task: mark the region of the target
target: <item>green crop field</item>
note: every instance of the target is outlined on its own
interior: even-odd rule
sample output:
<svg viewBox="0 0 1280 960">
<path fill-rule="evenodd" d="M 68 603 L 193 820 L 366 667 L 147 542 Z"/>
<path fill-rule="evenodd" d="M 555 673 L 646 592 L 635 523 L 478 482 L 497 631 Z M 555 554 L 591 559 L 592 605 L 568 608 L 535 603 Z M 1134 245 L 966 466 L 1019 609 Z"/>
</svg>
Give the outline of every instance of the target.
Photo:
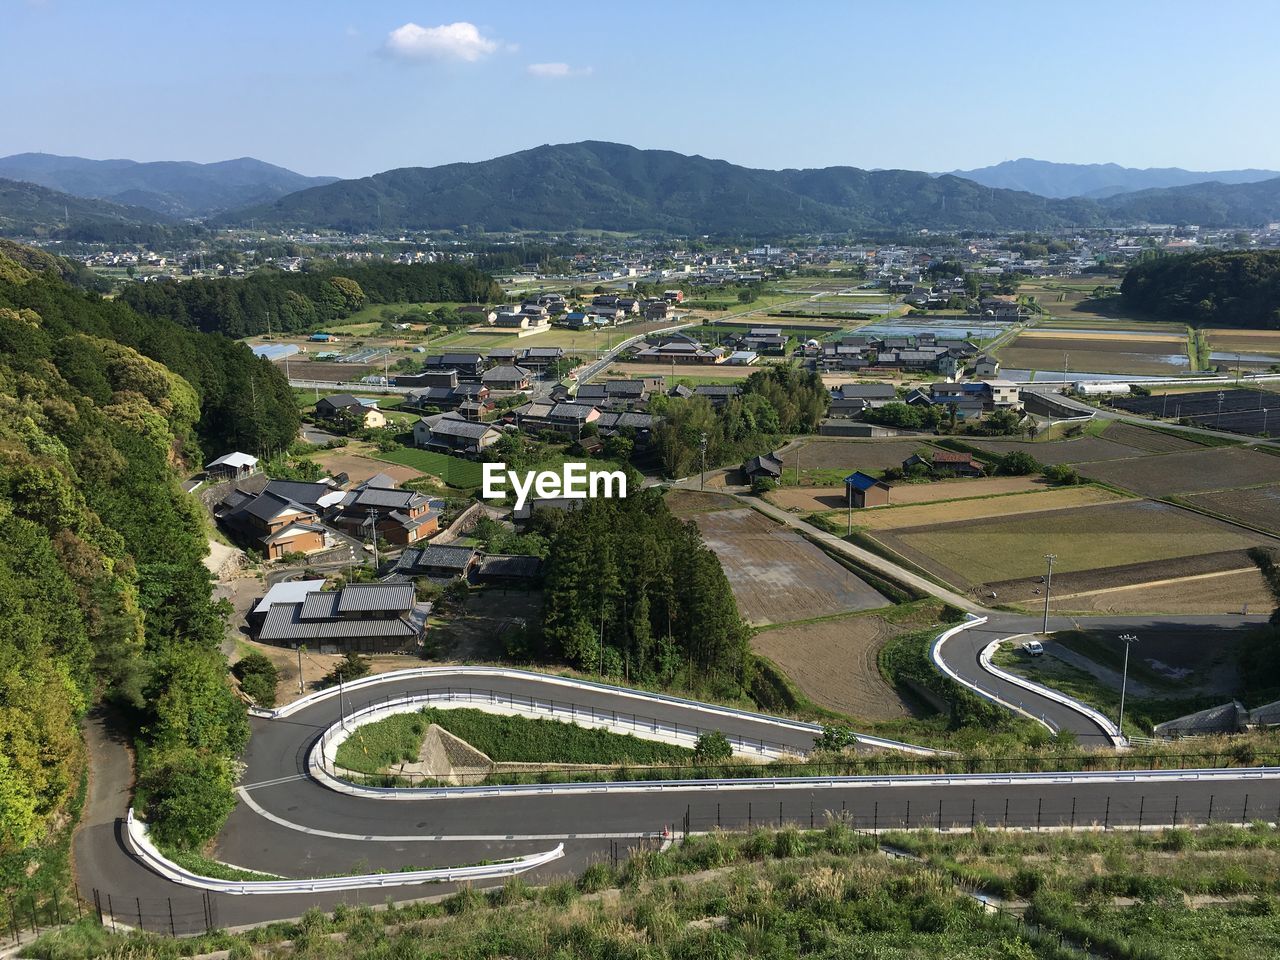
<svg viewBox="0 0 1280 960">
<path fill-rule="evenodd" d="M 406 466 L 437 477 L 450 486 L 461 489 L 469 489 L 479 487 L 482 482 L 482 469 L 479 463 L 440 453 L 414 448 L 404 448 L 377 455 L 377 459 Z"/>
</svg>

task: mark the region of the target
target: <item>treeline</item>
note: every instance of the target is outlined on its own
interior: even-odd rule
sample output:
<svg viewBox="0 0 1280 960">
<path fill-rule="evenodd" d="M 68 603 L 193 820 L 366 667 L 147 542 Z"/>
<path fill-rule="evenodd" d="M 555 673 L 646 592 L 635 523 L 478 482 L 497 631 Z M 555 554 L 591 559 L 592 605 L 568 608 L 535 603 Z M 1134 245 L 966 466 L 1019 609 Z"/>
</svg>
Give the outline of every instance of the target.
<svg viewBox="0 0 1280 960">
<path fill-rule="evenodd" d="M 197 279 L 128 285 L 119 298 L 137 311 L 150 316 L 167 318 L 206 332 L 218 332 L 234 339 L 271 331 L 282 332 L 314 331 L 333 321 L 344 319 L 368 304 L 407 302 L 495 302 L 503 296 L 500 288 L 489 276 L 469 265 L 372 263 L 336 266 L 312 272 L 288 273 L 265 269 L 244 278 Z"/>
<path fill-rule="evenodd" d="M 160 839 L 195 845 L 215 833 L 233 804 L 232 763 L 249 735 L 243 708 L 230 687 L 219 647 L 224 631 L 224 606 L 214 602 L 209 575 L 201 562 L 207 550 L 206 519 L 195 500 L 181 491 L 173 465 L 196 461 L 226 433 L 201 410 L 201 389 L 213 395 L 240 376 L 256 376 L 262 366 L 240 345 L 135 314 L 125 306 L 67 286 L 53 257 L 0 244 L 0 619 L 6 630 L 0 649 L 0 874 L 6 886 L 24 882 L 27 853 L 65 821 L 82 773 L 78 721 L 90 705 L 106 699 L 135 737 L 141 799 Z M 279 409 L 268 409 L 272 396 L 258 392 L 263 415 L 293 431 L 297 420 L 286 390 Z"/>
<path fill-rule="evenodd" d="M 582 669 L 637 682 L 711 689 L 734 697 L 750 683 L 749 627 L 742 621 L 718 558 L 703 542 L 696 526 L 672 515 L 659 492 L 639 491 L 637 482 L 627 498 L 588 500 L 581 510 L 565 515 L 553 510 L 539 514 L 534 529 L 551 541 L 544 562 L 545 598 L 541 630 L 526 637 L 528 648 L 514 653 L 561 658 Z"/>
<path fill-rule="evenodd" d="M 705 396 L 656 398 L 650 403 L 649 412 L 664 418 L 654 430 L 654 445 L 666 476 L 685 477 L 701 468 L 703 437 L 706 443 L 706 465 L 708 469 L 740 461 L 775 448 L 783 435 L 815 432 L 829 404 L 829 393 L 818 374 L 787 365 L 778 365 L 758 370 L 743 382 L 742 393 L 717 410 Z"/>
<path fill-rule="evenodd" d="M 9 255 L 22 248 L 0 241 L 0 284 L 17 276 L 15 269 L 30 274 L 24 282 L 5 283 L 5 298 L 12 310 L 31 311 L 41 318 L 41 328 L 53 336 L 60 369 L 77 390 L 96 403 L 107 403 L 117 388 L 110 378 L 100 375 L 102 343 L 124 346 L 162 365 L 194 388 L 192 411 L 195 421 L 188 435 L 178 435 L 176 457 L 194 463 L 203 455 L 217 455 L 235 449 L 258 454 L 286 448 L 296 437 L 300 419 L 286 380 L 268 361 L 255 357 L 247 347 L 219 335 L 198 333 L 162 317 L 138 314 L 121 300 L 108 300 L 68 285 L 59 277 L 60 261 L 42 254 L 34 270 Z M 129 360 L 116 360 L 117 366 L 128 367 Z"/>
<path fill-rule="evenodd" d="M 1126 308 L 1155 318 L 1268 329 L 1280 329 L 1280 251 L 1231 251 L 1155 257 L 1135 265 L 1126 274 L 1120 288 L 1123 304 Z"/>
</svg>

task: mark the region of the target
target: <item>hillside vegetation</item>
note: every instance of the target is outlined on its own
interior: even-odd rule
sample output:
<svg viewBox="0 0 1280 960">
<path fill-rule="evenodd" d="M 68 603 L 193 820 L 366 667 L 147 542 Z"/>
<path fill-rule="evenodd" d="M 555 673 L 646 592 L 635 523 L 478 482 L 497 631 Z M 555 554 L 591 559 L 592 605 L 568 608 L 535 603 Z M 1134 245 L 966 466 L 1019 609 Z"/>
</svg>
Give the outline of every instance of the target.
<svg viewBox="0 0 1280 960">
<path fill-rule="evenodd" d="M 496 302 L 502 298 L 501 288 L 487 275 L 469 266 L 454 264 L 407 265 L 388 263 L 369 263 L 307 273 L 284 273 L 267 269 L 243 278 L 200 279 L 129 285 L 122 291 L 120 299 L 141 313 L 236 338 L 267 332 L 299 332 L 319 329 L 328 323 L 347 317 L 369 304 L 440 302 Z"/>
<path fill-rule="evenodd" d="M 1126 308 L 1158 318 L 1241 327 L 1280 329 L 1280 251 L 1230 251 L 1155 258 L 1136 265 L 1129 270 L 1121 285 L 1121 294 Z"/>
<path fill-rule="evenodd" d="M 19 237 L 34 237 L 87 242 L 156 244 L 178 236 L 192 233 L 200 228 L 177 224 L 166 216 L 145 208 L 72 195 L 27 182 L 0 178 L 0 236 Z"/>
<path fill-rule="evenodd" d="M 63 277 L 76 271 L 45 254 L 0 242 L 0 614 L 5 640 L 0 645 L 0 884 L 11 891 L 32 880 L 29 865 L 71 817 L 84 762 L 77 725 L 90 705 L 108 700 L 137 745 L 140 781 L 157 834 L 169 843 L 196 844 L 216 830 L 232 805 L 232 762 L 249 735 L 243 708 L 229 686 L 220 648 L 225 620 L 202 562 L 207 548 L 206 520 L 196 501 L 178 487 L 180 473 L 240 439 L 280 445 L 293 436 L 299 421 L 287 388 L 272 368 L 241 345 L 156 320 L 72 286 Z M 238 395 L 256 383 L 256 409 Z"/>
</svg>

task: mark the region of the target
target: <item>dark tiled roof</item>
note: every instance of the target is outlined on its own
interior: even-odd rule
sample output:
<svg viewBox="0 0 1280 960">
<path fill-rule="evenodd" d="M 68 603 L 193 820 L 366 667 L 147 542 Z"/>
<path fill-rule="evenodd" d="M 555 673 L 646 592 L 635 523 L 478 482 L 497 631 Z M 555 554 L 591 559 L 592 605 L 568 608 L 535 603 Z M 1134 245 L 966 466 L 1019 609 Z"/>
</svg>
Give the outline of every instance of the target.
<svg viewBox="0 0 1280 960">
<path fill-rule="evenodd" d="M 397 564 L 397 569 L 403 571 L 428 568 L 443 568 L 461 571 L 466 569 L 475 558 L 476 552 L 475 547 L 447 544 L 430 544 L 425 547 L 405 550 Z"/>
<path fill-rule="evenodd" d="M 372 583 L 368 584 L 351 584 L 338 591 L 339 597 L 337 612 L 341 614 L 376 611 L 409 611 L 414 605 L 414 590 L 411 584 L 393 584 Z"/>
<path fill-rule="evenodd" d="M 508 555 L 489 555 L 482 560 L 477 571 L 477 576 L 481 578 L 493 577 L 534 578 L 541 572 L 542 562 L 540 558 L 532 556 Z"/>
</svg>

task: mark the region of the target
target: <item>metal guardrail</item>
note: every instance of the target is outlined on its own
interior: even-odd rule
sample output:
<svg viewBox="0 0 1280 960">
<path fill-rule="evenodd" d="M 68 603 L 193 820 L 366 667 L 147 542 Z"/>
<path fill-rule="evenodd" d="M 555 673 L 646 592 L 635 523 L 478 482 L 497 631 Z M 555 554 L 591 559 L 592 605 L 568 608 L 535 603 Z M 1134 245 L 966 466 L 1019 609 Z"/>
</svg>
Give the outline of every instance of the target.
<svg viewBox="0 0 1280 960">
<path fill-rule="evenodd" d="M 443 678 L 453 675 L 464 677 L 503 677 L 577 689 L 599 691 L 613 696 L 655 704 L 669 704 L 711 716 L 724 716 L 815 735 L 822 732 L 822 725 L 729 707 L 704 703 L 671 695 L 650 692 L 598 682 L 557 676 L 512 668 L 469 666 L 411 668 L 367 677 L 346 683 L 341 689 L 348 693 L 368 687 L 417 679 Z M 269 719 L 280 719 L 340 695 L 340 687 L 332 687 L 303 697 L 284 706 L 269 710 L 252 708 L 253 715 Z M 855 734 L 858 743 L 871 747 L 896 750 L 921 755 L 935 755 L 942 752 L 928 747 L 862 734 Z"/>
<path fill-rule="evenodd" d="M 538 795 L 651 793 L 792 790 L 816 791 L 854 787 L 907 788 L 950 786 L 984 786 L 1092 784 L 1116 783 L 1121 784 L 1264 780 L 1280 780 L 1280 767 L 1242 767 L 1123 771 L 1093 771 L 978 774 L 869 775 L 829 777 L 767 777 L 761 778 L 543 784 L 519 784 L 495 786 L 416 788 L 359 786 L 343 783 L 342 793 L 370 798 L 420 800 L 510 796 L 522 794 Z"/>
<path fill-rule="evenodd" d="M 427 883 L 498 879 L 514 876 L 553 862 L 565 856 L 563 843 L 548 851 L 490 864 L 379 874 L 368 874 L 307 880 L 231 881 L 201 876 L 180 866 L 162 855 L 150 840 L 146 826 L 135 817 L 131 806 L 126 817 L 126 836 L 133 854 L 149 868 L 166 879 L 184 886 L 232 895 L 251 895 L 329 892 L 407 886 Z"/>
<path fill-rule="evenodd" d="M 1067 695 L 1046 686 L 1008 672 L 994 665 L 991 658 L 996 648 L 1003 642 L 1012 638 L 1000 638 L 985 646 L 978 657 L 983 669 L 1000 679 L 1064 706 L 1086 717 L 1101 728 L 1115 747 L 1125 746 L 1126 742 L 1119 728 L 1099 711 Z"/>
<path fill-rule="evenodd" d="M 704 733 L 713 732 L 713 728 L 690 726 L 617 710 L 603 710 L 570 702 L 546 700 L 489 690 L 469 688 L 463 690 L 446 690 L 408 696 L 370 705 L 347 715 L 327 728 L 313 746 L 310 762 L 335 767 L 337 749 L 362 726 L 391 715 L 412 712 L 427 706 L 467 706 L 483 710 L 515 713 L 588 727 L 632 734 L 640 738 L 692 746 Z M 775 758 L 805 755 L 805 751 L 794 745 L 735 735 L 725 734 L 736 754 Z"/>
</svg>

